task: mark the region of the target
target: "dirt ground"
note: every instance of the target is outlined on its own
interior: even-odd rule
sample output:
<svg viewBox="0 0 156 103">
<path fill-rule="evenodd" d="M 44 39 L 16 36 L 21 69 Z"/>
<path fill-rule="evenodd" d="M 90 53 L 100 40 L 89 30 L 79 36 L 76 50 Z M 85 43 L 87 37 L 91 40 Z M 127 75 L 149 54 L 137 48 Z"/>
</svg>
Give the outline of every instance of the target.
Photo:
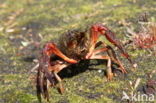
<svg viewBox="0 0 156 103">
<path fill-rule="evenodd" d="M 70 29 L 77 28 L 81 28 L 85 29 L 92 24 L 97 23 L 102 23 L 108 26 L 111 30 L 115 32 L 117 37 L 122 41 L 125 41 L 129 38 L 125 35 L 127 34 L 126 28 L 132 28 L 135 32 L 139 31 L 140 24 L 139 23 L 141 15 L 146 13 L 150 22 L 156 22 L 156 0 L 103 0 L 99 1 L 95 0 L 76 0 L 78 1 L 70 0 L 0 0 L 0 103 L 37 103 L 39 102 L 36 95 L 35 80 L 36 72 L 31 72 L 32 68 L 37 64 L 37 60 L 41 53 L 44 44 L 49 41 L 56 41 L 59 36 L 63 33 Z M 132 45 L 125 47 L 127 51 L 131 56 L 133 61 L 139 66 L 134 70 L 129 62 L 117 52 L 119 57 L 123 63 L 128 73 L 124 75 L 119 72 L 116 73 L 119 74 L 110 81 L 108 81 L 105 75 L 106 65 L 105 61 L 98 61 L 94 60 L 90 61 L 83 61 L 78 64 L 72 66 L 72 67 L 62 71 L 58 74 L 63 78 L 63 82 L 65 89 L 65 93 L 61 95 L 56 88 L 49 88 L 50 96 L 50 103 L 135 103 L 135 102 L 139 103 L 144 101 L 144 103 L 149 102 L 156 102 L 156 96 L 153 101 L 148 100 L 138 101 L 133 100 L 131 101 L 126 100 L 122 100 L 123 92 L 127 93 L 129 95 L 138 93 L 143 94 L 147 87 L 147 83 L 150 79 L 156 81 L 156 61 L 155 50 L 151 50 L 135 48 L 134 50 Z M 110 45 L 103 37 L 99 39 L 104 41 Z M 137 87 L 134 86 L 138 83 Z M 156 92 L 152 94 L 156 94 Z"/>
</svg>

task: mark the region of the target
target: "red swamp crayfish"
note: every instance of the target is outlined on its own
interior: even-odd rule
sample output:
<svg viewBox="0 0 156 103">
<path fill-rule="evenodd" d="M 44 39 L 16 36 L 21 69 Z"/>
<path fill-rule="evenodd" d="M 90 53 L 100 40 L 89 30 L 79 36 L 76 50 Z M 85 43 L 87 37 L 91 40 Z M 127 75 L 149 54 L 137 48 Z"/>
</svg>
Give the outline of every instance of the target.
<svg viewBox="0 0 156 103">
<path fill-rule="evenodd" d="M 127 73 L 127 72 L 123 65 L 116 55 L 114 50 L 111 46 L 107 45 L 102 41 L 98 41 L 99 36 L 105 36 L 106 39 L 120 50 L 124 57 L 129 60 L 129 62 L 133 65 L 132 61 L 130 58 L 129 54 L 125 51 L 121 42 L 116 38 L 114 33 L 112 31 L 102 24 L 93 24 L 88 31 L 70 30 L 62 35 L 59 41 L 60 42 L 56 44 L 53 42 L 46 43 L 42 51 L 42 55 L 39 60 L 39 64 L 37 76 L 37 86 L 36 84 L 38 97 L 42 98 L 41 97 L 42 94 L 47 100 L 49 100 L 48 85 L 49 82 L 53 87 L 56 83 L 55 82 L 56 80 L 59 84 L 59 88 L 61 93 L 64 91 L 63 86 L 61 82 L 62 81 L 58 74 L 56 74 L 66 67 L 72 64 L 75 64 L 82 60 L 99 59 L 103 60 L 107 60 L 107 66 L 106 75 L 108 80 L 111 80 L 113 76 L 112 68 L 111 67 L 112 63 L 116 63 L 117 64 L 119 68 L 118 69 L 123 73 Z M 108 55 L 101 54 L 104 52 L 108 53 L 106 54 Z"/>
</svg>

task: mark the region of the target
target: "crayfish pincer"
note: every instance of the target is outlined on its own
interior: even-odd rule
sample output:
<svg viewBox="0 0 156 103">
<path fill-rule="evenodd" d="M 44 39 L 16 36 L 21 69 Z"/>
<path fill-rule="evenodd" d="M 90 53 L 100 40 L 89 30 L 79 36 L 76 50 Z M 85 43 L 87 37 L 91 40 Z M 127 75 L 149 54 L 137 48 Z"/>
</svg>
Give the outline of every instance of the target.
<svg viewBox="0 0 156 103">
<path fill-rule="evenodd" d="M 49 99 L 48 89 L 49 85 L 48 87 L 49 82 L 53 87 L 57 82 L 59 84 L 59 88 L 61 93 L 63 93 L 64 89 L 63 89 L 62 81 L 58 74 L 59 72 L 68 66 L 72 64 L 75 64 L 82 60 L 97 59 L 107 60 L 107 66 L 106 75 L 108 80 L 111 80 L 113 76 L 112 67 L 111 69 L 112 63 L 113 63 L 117 64 L 119 68 L 118 69 L 123 73 L 127 73 L 127 72 L 122 63 L 118 58 L 115 53 L 115 51 L 111 46 L 107 45 L 102 41 L 98 41 L 99 36 L 105 36 L 107 40 L 119 49 L 123 55 L 123 56 L 129 60 L 129 62 L 133 64 L 128 53 L 124 50 L 123 46 L 120 41 L 116 38 L 114 33 L 109 29 L 105 26 L 101 24 L 95 24 L 91 26 L 89 30 L 82 31 L 76 30 L 70 30 L 66 33 L 62 34 L 58 41 L 60 41 L 58 43 L 50 42 L 45 44 L 43 50 L 42 49 L 42 54 L 39 60 L 39 64 L 37 76 L 37 93 L 39 97 L 44 96 L 48 101 Z M 106 51 L 106 54 L 102 53 Z"/>
</svg>

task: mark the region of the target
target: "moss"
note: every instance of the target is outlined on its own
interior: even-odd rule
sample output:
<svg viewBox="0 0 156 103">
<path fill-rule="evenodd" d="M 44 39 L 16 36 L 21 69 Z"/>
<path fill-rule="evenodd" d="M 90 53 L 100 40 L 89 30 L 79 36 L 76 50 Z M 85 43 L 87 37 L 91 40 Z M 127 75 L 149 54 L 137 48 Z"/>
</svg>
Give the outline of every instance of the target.
<svg viewBox="0 0 156 103">
<path fill-rule="evenodd" d="M 31 92 L 30 92 L 31 90 L 28 90 L 30 86 L 30 81 L 24 78 L 27 78 L 27 76 L 23 74 L 24 75 L 14 74 L 7 74 L 9 75 L 4 74 L 2 76 L 1 74 L 1 79 L 2 79 L 0 83 L 4 85 L 2 85 L 0 86 L 1 90 L 0 89 L 0 94 L 4 94 L 0 96 L 3 101 L 4 99 L 4 102 L 13 103 L 11 102 L 15 102 L 19 101 L 17 102 L 27 103 L 37 101 L 37 99 L 35 95 L 31 94 Z"/>
<path fill-rule="evenodd" d="M 36 59 L 39 55 L 37 53 L 44 43 L 53 39 L 54 40 L 60 36 L 64 32 L 70 29 L 75 28 L 81 28 L 85 29 L 92 24 L 97 23 L 103 23 L 107 25 L 111 30 L 115 32 L 117 36 L 121 40 L 126 39 L 125 34 L 124 36 L 125 27 L 118 22 L 125 20 L 126 22 L 130 22 L 131 26 L 136 27 L 138 17 L 141 13 L 148 12 L 150 17 L 150 21 L 155 21 L 155 4 L 156 4 L 155 0 L 146 1 L 138 0 L 104 0 L 100 1 L 92 0 L 79 0 L 75 1 L 71 0 L 8 0 L 2 0 L 0 3 L 1 10 L 0 15 L 0 58 L 2 58 L 0 61 L 0 69 L 1 67 L 0 76 L 0 97 L 3 103 L 12 103 L 16 102 L 25 103 L 37 103 L 38 101 L 36 96 L 35 85 L 35 81 L 31 78 L 36 74 L 29 74 L 30 69 L 36 66 L 34 62 L 27 61 L 22 58 L 27 57 L 31 57 Z M 144 50 L 139 49 L 135 50 L 131 50 L 131 48 L 126 49 L 132 56 L 133 60 L 138 64 L 138 68 L 134 73 L 130 69 L 130 64 L 123 58 L 121 58 L 124 65 L 129 73 L 125 76 L 119 75 L 112 80 L 108 82 L 104 74 L 106 67 L 105 63 L 101 63 L 101 65 L 96 66 L 94 65 L 89 67 L 97 68 L 97 70 L 87 70 L 83 72 L 70 77 L 64 77 L 63 82 L 66 91 L 63 95 L 59 94 L 56 88 L 49 89 L 50 93 L 50 101 L 53 103 L 61 102 L 62 101 L 71 103 L 75 103 L 75 101 L 78 103 L 100 103 L 107 102 L 112 103 L 117 102 L 115 103 L 121 102 L 122 90 L 132 91 L 129 88 L 129 81 L 134 81 L 138 78 L 142 78 L 141 84 L 145 83 L 147 77 L 147 73 L 151 72 L 155 67 L 155 57 L 145 56 L 148 52 Z M 21 40 L 29 43 L 32 45 L 24 46 L 22 45 Z M 34 44 L 39 42 L 41 45 L 39 49 Z M 100 39 L 111 45 L 107 40 L 102 37 Z M 104 71 L 98 72 L 98 68 L 104 70 Z M 80 65 L 79 69 L 83 69 Z"/>
</svg>

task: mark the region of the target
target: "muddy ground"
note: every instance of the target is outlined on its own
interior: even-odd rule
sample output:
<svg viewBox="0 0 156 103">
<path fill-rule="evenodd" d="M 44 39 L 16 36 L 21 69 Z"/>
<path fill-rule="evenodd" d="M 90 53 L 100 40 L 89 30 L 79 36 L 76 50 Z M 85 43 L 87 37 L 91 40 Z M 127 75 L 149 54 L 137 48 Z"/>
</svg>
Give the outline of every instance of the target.
<svg viewBox="0 0 156 103">
<path fill-rule="evenodd" d="M 37 103 L 39 102 L 36 95 L 35 81 L 34 79 L 37 72 L 30 72 L 35 65 L 37 64 L 36 61 L 40 55 L 40 52 L 45 42 L 53 40 L 54 41 L 64 32 L 70 29 L 77 28 L 86 28 L 92 24 L 97 23 L 103 23 L 108 26 L 111 30 L 115 32 L 117 36 L 121 41 L 125 41 L 129 38 L 126 37 L 126 27 L 133 28 L 135 32 L 138 32 L 140 24 L 139 23 L 141 15 L 147 14 L 149 21 L 156 22 L 156 0 L 103 0 L 99 1 L 95 0 L 78 0 L 76 1 L 70 0 L 6 0 L 1 0 L 0 3 L 0 103 Z M 124 75 L 119 72 L 117 77 L 114 77 L 112 81 L 107 81 L 104 71 L 106 70 L 106 66 L 105 62 L 101 61 L 99 62 L 95 60 L 91 61 L 87 65 L 88 61 L 84 62 L 83 61 L 78 64 L 73 66 L 72 69 L 62 71 L 60 74 L 63 79 L 63 83 L 65 88 L 65 93 L 61 95 L 57 90 L 57 88 L 50 88 L 50 103 L 122 103 L 120 102 L 127 103 L 129 102 L 126 100 L 121 100 L 123 95 L 123 91 L 130 95 L 130 93 L 143 93 L 150 74 L 152 72 L 156 69 L 156 57 L 154 54 L 155 51 L 150 52 L 147 50 L 137 48 L 133 49 L 130 45 L 126 47 L 127 52 L 131 55 L 134 62 L 138 64 L 137 69 L 133 70 L 131 66 L 127 60 L 123 57 L 119 56 L 128 72 L 128 74 Z M 156 81 L 156 76 L 154 72 L 151 79 Z M 135 89 L 134 86 L 138 80 L 140 80 L 139 84 Z M 104 37 L 100 39 L 105 41 Z M 156 103 L 156 100 L 151 101 Z"/>
</svg>

